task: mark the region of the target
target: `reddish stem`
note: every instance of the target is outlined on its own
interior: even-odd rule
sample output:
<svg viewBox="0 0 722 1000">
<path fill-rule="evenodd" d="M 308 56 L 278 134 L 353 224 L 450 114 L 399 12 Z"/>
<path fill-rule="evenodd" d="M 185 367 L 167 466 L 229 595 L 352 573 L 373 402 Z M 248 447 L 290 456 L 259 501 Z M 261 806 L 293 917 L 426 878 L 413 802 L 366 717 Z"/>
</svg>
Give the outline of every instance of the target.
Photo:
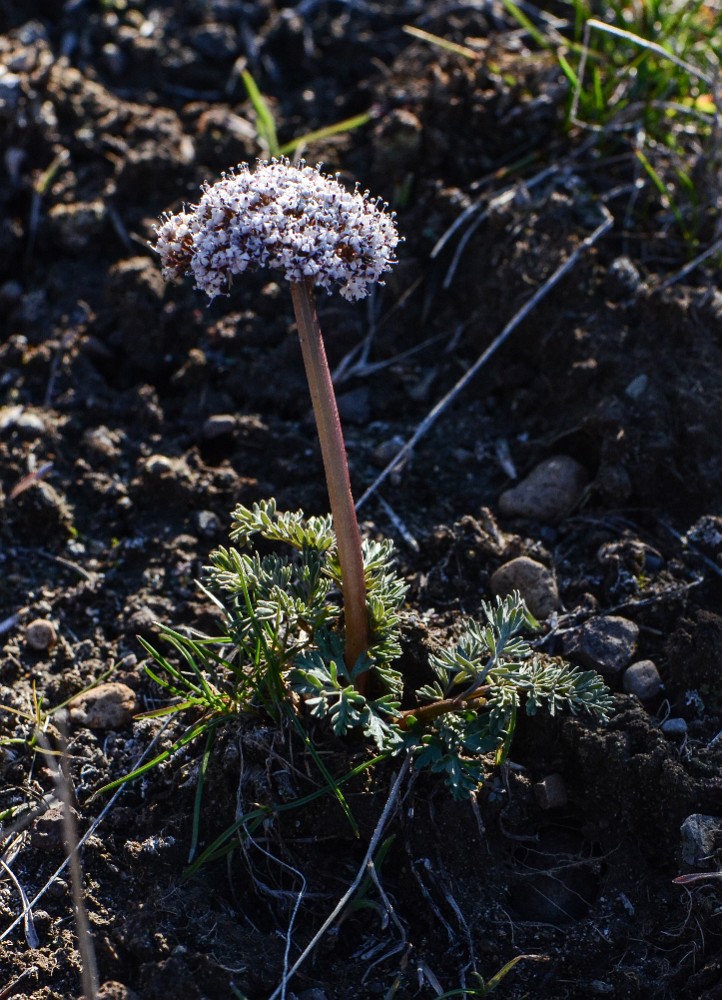
<svg viewBox="0 0 722 1000">
<path fill-rule="evenodd" d="M 313 296 L 313 280 L 308 278 L 305 282 L 291 282 L 291 291 L 305 368 L 318 432 L 338 550 L 344 606 L 345 636 L 345 660 L 348 670 L 352 669 L 361 654 L 367 650 L 369 628 L 365 580 L 359 528 L 351 490 L 346 450 L 333 385 Z M 356 681 L 356 688 L 363 693 L 367 676 L 363 673 Z"/>
<path fill-rule="evenodd" d="M 486 702 L 486 697 L 490 691 L 490 686 L 484 686 L 476 690 L 467 696 L 448 698 L 403 711 L 395 721 L 401 731 L 407 731 L 412 725 L 419 724 L 423 727 L 441 715 L 470 708 L 475 709 L 482 707 Z"/>
</svg>

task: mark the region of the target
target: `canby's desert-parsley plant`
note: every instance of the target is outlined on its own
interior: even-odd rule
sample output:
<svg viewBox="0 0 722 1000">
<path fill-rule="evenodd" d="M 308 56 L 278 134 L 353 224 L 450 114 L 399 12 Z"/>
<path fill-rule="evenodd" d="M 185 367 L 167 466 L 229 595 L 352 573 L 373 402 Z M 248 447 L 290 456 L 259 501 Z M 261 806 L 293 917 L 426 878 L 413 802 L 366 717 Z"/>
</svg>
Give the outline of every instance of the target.
<svg viewBox="0 0 722 1000">
<path fill-rule="evenodd" d="M 361 299 L 393 264 L 399 239 L 393 217 L 385 211 L 386 206 L 356 189 L 350 193 L 335 179 L 304 163 L 293 165 L 285 159 L 259 162 L 253 171 L 244 163 L 212 185 L 205 184 L 199 204 L 165 217 L 157 228 L 157 245 L 165 278 L 193 275 L 197 287 L 211 298 L 227 291 L 233 277 L 256 268 L 279 269 L 289 281 L 320 442 L 336 536 L 344 605 L 345 661 L 350 670 L 369 647 L 369 625 L 361 541 L 352 495 L 345 447 L 336 401 L 313 296 L 314 287 L 337 288 L 349 300 Z M 358 674 L 357 687 L 365 688 L 364 673 Z"/>
<path fill-rule="evenodd" d="M 204 188 L 199 204 L 161 220 L 156 245 L 166 277 L 193 276 L 197 286 L 212 298 L 227 291 L 233 277 L 260 266 L 278 269 L 289 280 L 325 467 L 333 519 L 278 511 L 272 499 L 233 511 L 232 546 L 216 548 L 204 575 L 206 591 L 223 613 L 222 636 L 189 635 L 161 626 L 161 633 L 186 663 L 179 669 L 145 642 L 154 663 L 147 672 L 176 699 L 162 714 L 189 707 L 202 713 L 178 747 L 211 730 L 220 720 L 244 711 L 261 711 L 274 720 L 305 713 L 340 736 L 360 735 L 382 755 L 411 752 L 417 765 L 442 774 L 454 795 L 467 798 L 483 783 L 490 753 L 502 760 L 511 743 L 518 709 L 583 712 L 604 720 L 611 707 L 611 698 L 598 674 L 578 670 L 537 651 L 521 634 L 535 625 L 518 593 L 482 606 L 482 621 L 465 624 L 455 645 L 429 658 L 429 682 L 414 692 L 397 665 L 402 651 L 401 610 L 407 587 L 395 570 L 391 541 L 360 540 L 339 416 L 313 297 L 314 287 L 337 288 L 351 301 L 365 295 L 393 263 L 398 238 L 394 222 L 383 205 L 308 166 L 277 160 L 241 167 Z M 331 596 L 337 587 L 343 594 L 343 614 Z M 372 668 L 376 680 L 366 683 Z"/>
</svg>

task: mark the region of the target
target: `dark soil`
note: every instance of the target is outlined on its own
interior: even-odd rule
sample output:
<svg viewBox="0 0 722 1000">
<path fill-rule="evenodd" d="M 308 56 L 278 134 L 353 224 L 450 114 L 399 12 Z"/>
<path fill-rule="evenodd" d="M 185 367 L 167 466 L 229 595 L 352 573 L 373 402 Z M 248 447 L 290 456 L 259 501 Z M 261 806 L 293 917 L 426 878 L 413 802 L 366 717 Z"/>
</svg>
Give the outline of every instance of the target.
<svg viewBox="0 0 722 1000">
<path fill-rule="evenodd" d="M 406 663 L 447 637 L 461 615 L 478 613 L 494 570 L 517 555 L 529 555 L 555 570 L 562 606 L 545 624 L 545 648 L 561 653 L 585 622 L 612 612 L 640 627 L 636 658 L 655 661 L 665 689 L 644 704 L 611 675 L 617 710 L 606 728 L 579 719 L 523 719 L 508 762 L 471 804 L 456 803 L 430 775 L 407 784 L 379 872 L 382 891 L 370 883 L 287 987 L 288 998 L 432 997 L 492 975 L 516 955 L 528 955 L 502 981 L 500 997 L 710 998 L 722 996 L 722 893 L 715 878 L 675 885 L 675 876 L 722 869 L 722 825 L 698 859 L 683 855 L 680 825 L 692 814 L 722 818 L 722 813 L 722 554 L 722 291 L 717 270 L 705 264 L 663 287 L 695 254 L 652 184 L 636 185 L 638 162 L 620 143 L 565 128 L 566 84 L 554 60 L 532 52 L 495 4 L 256 1 L 0 2 L 0 204 L 0 535 L 1 707 L 0 817 L 7 823 L 0 876 L 0 996 L 68 1000 L 82 993 L 70 884 L 62 836 L 51 771 L 30 741 L 38 700 L 49 710 L 105 676 L 129 686 L 146 712 L 161 705 L 138 635 L 154 640 L 154 622 L 208 628 L 212 610 L 195 583 L 212 546 L 225 542 L 232 506 L 275 495 L 280 508 L 325 512 L 326 497 L 288 290 L 259 272 L 210 305 L 189 284 L 167 288 L 148 244 L 158 215 L 196 199 L 200 182 L 261 154 L 240 72 L 243 59 L 274 108 L 281 142 L 368 109 L 371 124 L 310 146 L 305 156 L 391 202 L 404 238 L 398 266 L 368 306 L 326 296 L 318 303 L 340 395 L 355 488 L 360 496 L 393 453 L 528 300 L 600 223 L 603 203 L 616 223 L 541 301 L 361 511 L 364 531 L 394 537 L 409 583 Z M 256 842 L 186 879 L 200 746 L 190 746 L 112 799 L 92 794 L 177 738 L 183 725 L 138 718 L 117 728 L 91 728 L 76 714 L 69 721 L 70 768 L 81 835 L 95 826 L 80 855 L 101 982 L 116 981 L 104 995 L 151 1000 L 270 996 L 282 978 L 287 929 L 293 962 L 354 877 L 399 765 L 390 762 L 348 787 L 359 839 L 332 798 L 277 815 Z M 200 850 L 257 802 L 279 803 L 318 786 L 291 734 L 247 723 L 222 730 L 209 765 L 200 822 Z M 590 485 L 562 519 L 504 519 L 498 496 L 543 460 L 562 453 L 583 464 Z M 699 152 L 695 240 L 702 250 L 712 237 L 713 171 Z M 477 49 L 475 62 L 409 36 L 407 23 Z M 543 810 L 533 785 L 556 772 L 566 784 L 567 804 Z M 363 753 L 326 740 L 327 767 L 340 777 Z M 37 618 L 53 622 L 56 644 L 33 650 L 27 627 Z M 488 214 L 472 213 L 434 257 L 431 249 L 476 198 Z M 48 885 L 32 910 L 37 941 L 16 917 Z M 58 715 L 45 727 L 51 744 L 58 739 Z M 676 736 L 661 724 L 683 718 Z M 307 892 L 294 916 L 302 874 Z"/>
</svg>

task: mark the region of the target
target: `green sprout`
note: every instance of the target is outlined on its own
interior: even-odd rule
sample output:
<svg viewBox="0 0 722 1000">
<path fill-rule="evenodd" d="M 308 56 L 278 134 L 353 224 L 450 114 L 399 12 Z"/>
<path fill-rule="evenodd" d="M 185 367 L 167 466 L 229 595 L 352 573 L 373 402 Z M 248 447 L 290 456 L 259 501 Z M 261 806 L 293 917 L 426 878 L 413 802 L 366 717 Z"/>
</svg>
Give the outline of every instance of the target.
<svg viewBox="0 0 722 1000">
<path fill-rule="evenodd" d="M 611 155 L 626 152 L 638 162 L 664 207 L 674 219 L 686 243 L 695 243 L 695 225 L 702 219 L 702 207 L 714 211 L 719 139 L 719 54 L 722 43 L 722 21 L 704 0 L 682 3 L 671 0 L 650 0 L 635 5 L 616 0 L 606 3 L 601 14 L 590 0 L 569 0 L 570 18 L 567 24 L 544 17 L 533 18 L 534 9 L 511 0 L 502 0 L 507 11 L 539 48 L 552 54 L 569 85 L 566 121 L 568 129 L 582 129 L 594 135 L 596 146 Z M 683 165 L 691 159 L 710 173 L 710 184 L 703 185 Z"/>
<path fill-rule="evenodd" d="M 278 159 L 287 156 L 291 156 L 313 143 L 350 131 L 368 123 L 372 117 L 371 112 L 364 112 L 301 135 L 283 144 L 279 143 L 276 123 L 271 107 L 248 70 L 243 70 L 241 75 L 256 117 L 256 128 L 259 145 L 264 156 Z"/>
</svg>

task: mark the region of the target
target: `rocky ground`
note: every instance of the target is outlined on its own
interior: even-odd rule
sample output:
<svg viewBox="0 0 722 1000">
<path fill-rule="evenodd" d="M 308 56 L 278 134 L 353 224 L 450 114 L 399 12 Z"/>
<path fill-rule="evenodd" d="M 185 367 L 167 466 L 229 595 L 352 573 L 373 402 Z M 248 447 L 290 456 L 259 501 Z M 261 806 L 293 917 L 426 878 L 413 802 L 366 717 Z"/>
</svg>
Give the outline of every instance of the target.
<svg viewBox="0 0 722 1000">
<path fill-rule="evenodd" d="M 606 728 L 578 719 L 536 717 L 520 724 L 509 760 L 471 805 L 456 802 L 428 775 L 408 785 L 378 865 L 381 889 L 369 883 L 288 986 L 287 998 L 431 997 L 472 988 L 522 954 L 498 990 L 507 998 L 713 998 L 722 996 L 722 899 L 717 878 L 722 849 L 722 459 L 719 443 L 722 306 L 718 258 L 682 270 L 716 238 L 720 161 L 692 127 L 680 139 L 696 198 L 671 205 L 639 166 L 626 132 L 596 133 L 567 125 L 568 85 L 554 57 L 535 48 L 498 4 L 430 3 L 114 0 L 0 2 L 0 324 L 0 736 L 0 817 L 5 825 L 0 883 L 0 996 L 68 1000 L 82 992 L 60 805 L 38 731 L 55 747 L 65 728 L 91 934 L 106 998 L 269 998 L 281 979 L 289 920 L 292 961 L 351 882 L 399 766 L 390 762 L 349 787 L 360 840 L 328 800 L 278 815 L 258 841 L 186 878 L 200 752 L 193 744 L 114 796 L 93 794 L 178 737 L 181 725 L 136 716 L 161 705 L 138 635 L 154 640 L 157 622 L 205 628 L 213 618 L 195 582 L 211 548 L 225 541 L 232 506 L 275 495 L 280 508 L 325 512 L 325 492 L 288 292 L 267 273 L 252 274 L 211 306 L 188 284 L 166 288 L 149 244 L 157 216 L 196 198 L 200 182 L 264 153 L 240 71 L 248 68 L 272 106 L 281 142 L 366 111 L 368 124 L 309 144 L 304 155 L 389 201 L 405 239 L 396 269 L 368 306 L 324 296 L 319 308 L 337 381 L 356 493 L 360 496 L 421 422 L 527 303 L 532 307 L 360 512 L 365 532 L 393 537 L 408 582 L 406 662 L 445 639 L 493 593 L 520 586 L 544 625 L 543 648 L 601 671 L 615 694 L 615 713 Z M 283 775 L 303 773 L 294 739 L 285 731 L 228 725 L 208 765 L 198 848 L 205 847 L 254 801 L 284 802 Z M 332 742 L 324 750 L 333 769 L 360 752 Z M 404 30 L 409 25 L 466 47 L 454 52 Z M 675 164 L 658 149 L 657 176 L 673 179 Z M 305 901 L 294 915 L 300 873 L 306 881 Z M 99 680 L 107 685 L 55 710 Z M 42 890 L 25 925 L 17 915 Z M 533 301 L 566 261 L 569 270 Z"/>
</svg>

